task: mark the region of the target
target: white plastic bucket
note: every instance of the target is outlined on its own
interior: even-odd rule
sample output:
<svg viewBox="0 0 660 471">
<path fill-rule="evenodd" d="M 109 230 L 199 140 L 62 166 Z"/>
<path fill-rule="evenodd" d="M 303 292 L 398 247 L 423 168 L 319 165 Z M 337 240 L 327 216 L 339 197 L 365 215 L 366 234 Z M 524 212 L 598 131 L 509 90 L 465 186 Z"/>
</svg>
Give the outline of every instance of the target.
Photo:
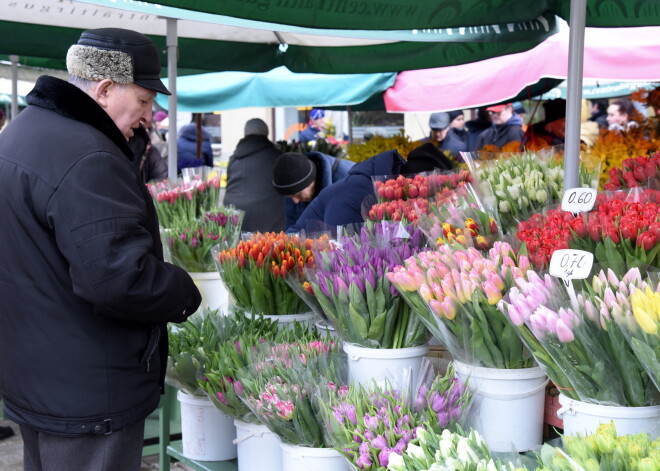
<svg viewBox="0 0 660 471">
<path fill-rule="evenodd" d="M 224 284 L 221 279 L 220 274 L 217 272 L 188 272 L 200 292 L 202 297 L 201 308 L 220 309 L 220 314 L 226 314 L 228 310 L 229 300 L 229 294 Z"/>
<path fill-rule="evenodd" d="M 301 324 L 304 324 L 311 328 L 315 319 L 315 312 L 305 312 L 305 313 L 282 315 L 264 315 L 264 318 L 272 319 L 278 322 L 280 328 L 293 328 L 293 322 L 296 321 Z"/>
<path fill-rule="evenodd" d="M 233 442 L 237 445 L 238 465 L 238 471 L 254 471 L 259 470 L 284 471 L 281 466 L 282 460 L 282 452 L 279 438 L 268 429 L 265 425 L 249 423 L 237 420 L 233 420 L 236 427 L 236 438 Z"/>
<path fill-rule="evenodd" d="M 538 367 L 519 369 L 497 369 L 472 366 L 455 361 L 456 374 L 461 381 L 468 381 L 468 386 L 473 395 L 473 402 L 468 417 L 469 425 L 481 433 L 489 449 L 495 452 L 524 452 L 541 445 L 545 397 L 545 388 L 548 380 L 542 369 Z"/>
<path fill-rule="evenodd" d="M 219 411 L 207 397 L 194 396 L 178 391 L 177 397 L 181 404 L 181 425 L 183 456 L 190 459 L 202 461 L 222 461 L 237 458 L 237 449 L 233 441 L 236 437 L 236 430 L 232 418 Z"/>
<path fill-rule="evenodd" d="M 420 346 L 400 349 L 383 349 L 367 348 L 345 342 L 342 349 L 347 353 L 350 379 L 355 382 L 367 387 L 373 386 L 374 382 L 381 387 L 392 387 L 399 390 L 408 391 L 410 384 L 414 388 L 417 384 L 423 357 L 429 352 L 429 346 L 425 344 Z"/>
<path fill-rule="evenodd" d="M 282 455 L 282 470 L 287 471 L 351 471 L 348 463 L 340 453 L 334 449 L 322 448 L 313 448 L 281 443 Z M 260 468 L 263 469 L 271 469 L 269 468 Z"/>
<path fill-rule="evenodd" d="M 330 338 L 334 339 L 338 339 L 338 335 L 334 327 L 326 320 L 320 320 L 315 323 L 315 326 L 318 332 L 323 336 L 329 334 Z"/>
<path fill-rule="evenodd" d="M 563 420 L 564 428 L 564 434 L 569 436 L 590 434 L 595 432 L 600 424 L 613 421 L 618 435 L 623 435 L 641 433 L 648 433 L 652 440 L 660 437 L 660 405 L 645 407 L 623 407 L 598 405 L 575 400 L 560 394 L 559 401 L 562 407 L 557 412 L 557 416 Z"/>
</svg>

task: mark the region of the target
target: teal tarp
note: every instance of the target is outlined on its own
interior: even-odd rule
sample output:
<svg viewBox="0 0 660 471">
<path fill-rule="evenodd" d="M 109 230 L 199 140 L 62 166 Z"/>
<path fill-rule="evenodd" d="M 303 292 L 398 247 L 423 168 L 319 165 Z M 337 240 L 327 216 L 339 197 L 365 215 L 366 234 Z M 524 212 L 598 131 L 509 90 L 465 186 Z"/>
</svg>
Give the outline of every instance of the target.
<svg viewBox="0 0 660 471">
<path fill-rule="evenodd" d="M 396 73 L 327 75 L 313 74 L 294 74 L 284 67 L 280 67 L 265 73 L 225 72 L 179 77 L 177 81 L 177 108 L 181 111 L 195 112 L 216 111 L 248 107 L 320 106 L 343 105 L 352 105 L 364 102 L 373 95 L 382 92 L 394 84 Z M 167 108 L 167 97 L 159 95 L 157 99 L 158 104 Z"/>
</svg>

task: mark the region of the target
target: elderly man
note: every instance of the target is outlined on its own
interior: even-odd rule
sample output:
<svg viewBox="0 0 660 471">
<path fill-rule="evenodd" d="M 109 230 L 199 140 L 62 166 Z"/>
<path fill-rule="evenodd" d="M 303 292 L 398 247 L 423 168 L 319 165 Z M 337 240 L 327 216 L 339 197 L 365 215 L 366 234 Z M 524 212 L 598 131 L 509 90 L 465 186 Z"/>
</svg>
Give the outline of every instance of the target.
<svg viewBox="0 0 660 471">
<path fill-rule="evenodd" d="M 28 107 L 0 134 L 0 184 L 3 188 L 0 217 L 4 222 L 3 241 L 0 247 L 0 390 L 8 417 L 19 424 L 24 444 L 25 470 L 78 471 L 140 470 L 145 418 L 157 407 L 162 390 L 167 356 L 167 322 L 182 322 L 198 308 L 202 298 L 187 272 L 163 261 L 157 217 L 151 198 L 135 168 L 128 140 L 136 127 L 150 122 L 156 92 L 170 94 L 161 81 L 158 52 L 152 41 L 140 33 L 123 29 L 107 28 L 85 31 L 67 53 L 69 82 L 43 75 L 27 97 Z"/>
<path fill-rule="evenodd" d="M 478 136 L 474 150 L 479 150 L 488 145 L 493 145 L 500 149 L 508 143 L 514 141 L 522 142 L 524 133 L 522 126 L 523 122 L 521 118 L 513 112 L 513 106 L 511 102 L 506 104 L 496 105 L 486 108 L 491 117 L 492 125 Z"/>
</svg>

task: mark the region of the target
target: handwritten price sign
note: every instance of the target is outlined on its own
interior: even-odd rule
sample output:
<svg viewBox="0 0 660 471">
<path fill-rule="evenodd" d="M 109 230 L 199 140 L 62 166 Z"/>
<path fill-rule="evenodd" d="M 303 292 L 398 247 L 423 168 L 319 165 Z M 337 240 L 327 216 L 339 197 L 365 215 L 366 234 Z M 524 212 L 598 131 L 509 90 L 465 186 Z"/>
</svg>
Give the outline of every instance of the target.
<svg viewBox="0 0 660 471">
<path fill-rule="evenodd" d="M 593 264 L 594 254 L 586 251 L 567 249 L 562 249 L 554 252 L 550 261 L 549 273 L 553 276 L 563 279 L 566 284 L 573 279 L 584 279 L 589 277 Z"/>
<path fill-rule="evenodd" d="M 596 198 L 597 190 L 592 188 L 573 188 L 565 192 L 563 196 L 561 209 L 564 211 L 571 212 L 575 214 L 582 212 L 588 212 L 593 208 Z"/>
</svg>

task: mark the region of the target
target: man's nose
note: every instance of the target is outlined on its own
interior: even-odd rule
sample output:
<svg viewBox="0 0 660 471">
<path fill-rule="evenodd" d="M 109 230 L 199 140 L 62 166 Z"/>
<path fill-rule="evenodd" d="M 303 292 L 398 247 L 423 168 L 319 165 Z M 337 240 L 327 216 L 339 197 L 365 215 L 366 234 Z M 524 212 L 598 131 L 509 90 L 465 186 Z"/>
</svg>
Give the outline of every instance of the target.
<svg viewBox="0 0 660 471">
<path fill-rule="evenodd" d="M 292 197 L 293 202 L 297 204 L 298 203 L 300 202 L 300 198 L 298 197 Z"/>
</svg>

